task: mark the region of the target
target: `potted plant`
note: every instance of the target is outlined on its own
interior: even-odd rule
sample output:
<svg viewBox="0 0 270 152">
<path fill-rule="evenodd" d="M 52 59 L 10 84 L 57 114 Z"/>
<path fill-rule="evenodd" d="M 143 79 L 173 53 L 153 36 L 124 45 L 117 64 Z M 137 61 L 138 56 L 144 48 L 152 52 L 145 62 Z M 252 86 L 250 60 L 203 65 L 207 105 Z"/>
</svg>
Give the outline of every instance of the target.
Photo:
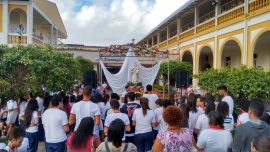
<svg viewBox="0 0 270 152">
<path fill-rule="evenodd" d="M 130 88 L 134 88 L 134 83 L 130 81 L 128 81 L 127 84 Z"/>
<path fill-rule="evenodd" d="M 142 86 L 142 82 L 137 82 L 136 85 L 137 88 L 140 88 Z"/>
</svg>

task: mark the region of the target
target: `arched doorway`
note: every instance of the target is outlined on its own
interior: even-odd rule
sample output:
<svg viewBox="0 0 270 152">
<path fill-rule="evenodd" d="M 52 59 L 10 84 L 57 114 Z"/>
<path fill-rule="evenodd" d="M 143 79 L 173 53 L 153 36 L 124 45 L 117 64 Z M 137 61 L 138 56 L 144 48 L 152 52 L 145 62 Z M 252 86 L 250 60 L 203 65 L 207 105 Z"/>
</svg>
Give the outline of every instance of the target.
<svg viewBox="0 0 270 152">
<path fill-rule="evenodd" d="M 182 57 L 182 61 L 184 62 L 188 62 L 192 64 L 193 64 L 193 57 L 190 51 L 185 51 Z"/>
<path fill-rule="evenodd" d="M 226 42 L 222 50 L 221 54 L 221 67 L 233 68 L 237 68 L 241 66 L 241 49 L 239 45 L 236 41 L 232 40 L 230 40 Z"/>
<path fill-rule="evenodd" d="M 202 48 L 199 55 L 199 71 L 204 71 L 208 69 L 213 67 L 214 60 L 213 57 L 212 49 L 208 46 L 206 46 Z"/>
<path fill-rule="evenodd" d="M 270 68 L 270 35 L 270 31 L 267 31 L 265 32 L 259 36 L 256 43 L 254 47 L 253 54 L 253 65 L 254 67 L 263 68 L 267 70 L 269 70 Z"/>
<path fill-rule="evenodd" d="M 27 16 L 26 12 L 22 9 L 18 8 L 13 9 L 10 13 L 9 18 L 9 33 L 17 33 L 18 29 L 20 26 L 21 24 L 23 27 L 23 33 L 24 33 L 28 32 L 26 31 L 27 27 Z"/>
</svg>

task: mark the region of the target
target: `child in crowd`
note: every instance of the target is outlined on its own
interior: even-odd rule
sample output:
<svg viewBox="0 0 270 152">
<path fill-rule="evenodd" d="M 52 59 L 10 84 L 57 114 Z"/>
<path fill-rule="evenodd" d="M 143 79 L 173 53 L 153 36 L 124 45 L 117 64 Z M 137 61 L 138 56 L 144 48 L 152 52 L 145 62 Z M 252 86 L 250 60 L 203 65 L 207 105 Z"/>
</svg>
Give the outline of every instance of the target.
<svg viewBox="0 0 270 152">
<path fill-rule="evenodd" d="M 8 144 L 5 148 L 5 150 L 7 150 L 9 152 L 16 152 L 18 147 L 20 147 L 22 145 L 23 137 L 22 133 L 20 128 L 16 127 L 14 127 L 10 130 L 9 134 L 9 138 L 10 140 Z"/>
<path fill-rule="evenodd" d="M 234 123 L 232 114 L 229 114 L 229 106 L 227 102 L 222 101 L 222 102 L 219 103 L 217 107 L 217 111 L 218 111 L 222 114 L 224 121 L 224 129 L 231 132 L 234 128 Z"/>
<path fill-rule="evenodd" d="M 238 105 L 239 103 L 239 107 L 241 111 L 241 113 L 238 117 L 237 122 L 237 126 L 241 124 L 245 123 L 250 120 L 249 117 L 248 113 L 250 102 L 248 99 L 242 98 L 241 100 L 240 98 Z"/>
<path fill-rule="evenodd" d="M 168 129 L 167 123 L 164 121 L 162 114 L 157 118 L 157 125 L 159 125 L 159 129 L 158 133 L 165 131 Z M 163 111 L 165 111 L 163 110 L 169 106 L 171 106 L 174 104 L 169 100 L 164 100 L 162 104 Z"/>
<path fill-rule="evenodd" d="M 163 100 L 159 99 L 155 101 L 156 105 L 157 108 L 154 110 L 156 121 L 158 121 L 159 116 L 162 115 L 163 111 L 163 106 L 162 108 L 163 102 Z M 154 138 L 155 139 L 158 133 L 160 127 L 159 126 L 158 124 L 157 126 L 153 128 L 153 132 Z"/>
<path fill-rule="evenodd" d="M 134 102 L 140 105 L 140 100 L 142 96 L 142 94 L 138 93 L 136 93 Z"/>
</svg>

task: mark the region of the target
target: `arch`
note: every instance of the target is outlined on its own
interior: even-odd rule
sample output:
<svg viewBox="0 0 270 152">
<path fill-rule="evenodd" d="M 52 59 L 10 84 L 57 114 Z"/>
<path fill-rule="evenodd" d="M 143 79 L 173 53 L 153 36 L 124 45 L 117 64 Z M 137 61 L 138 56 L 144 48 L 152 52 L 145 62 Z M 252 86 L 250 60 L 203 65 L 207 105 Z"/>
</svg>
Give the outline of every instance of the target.
<svg viewBox="0 0 270 152">
<path fill-rule="evenodd" d="M 188 57 L 189 59 L 186 60 L 185 62 L 191 62 L 193 64 L 193 58 L 194 58 L 194 56 L 191 50 L 185 50 L 185 51 L 183 51 L 183 53 L 181 54 L 181 61 L 184 61 L 184 57 L 185 57 L 185 55 L 188 55 Z M 191 55 L 189 56 L 189 55 Z M 190 57 L 190 56 L 192 56 Z"/>
<path fill-rule="evenodd" d="M 251 66 L 264 68 L 265 69 L 269 70 L 270 68 L 270 59 L 269 61 L 270 55 L 270 40 L 269 42 L 270 36 L 270 30 L 265 30 L 261 32 L 255 37 L 258 37 L 254 40 L 254 44 L 252 46 L 252 50 L 250 55 L 251 57 Z"/>
<path fill-rule="evenodd" d="M 27 5 L 16 5 L 10 4 L 9 7 L 9 15 L 13 10 L 18 9 L 23 10 L 27 15 Z"/>
<path fill-rule="evenodd" d="M 213 48 L 209 45 L 204 45 L 203 48 L 202 46 L 198 52 L 198 57 L 197 70 L 200 71 L 204 71 L 209 68 L 212 67 L 214 67 L 214 53 Z"/>
<path fill-rule="evenodd" d="M 24 32 L 26 32 L 27 26 L 26 28 L 27 24 L 27 14 L 24 9 L 20 8 L 17 8 L 15 7 L 10 11 L 9 16 L 9 28 L 11 33 L 17 33 L 17 29 L 20 27 L 18 26 L 22 24 L 24 28 Z"/>
<path fill-rule="evenodd" d="M 242 63 L 242 49 L 240 43 L 232 39 L 228 39 L 224 44 L 220 52 L 220 65 L 221 67 L 236 68 L 240 67 Z M 236 51 L 239 50 L 238 52 Z"/>
</svg>

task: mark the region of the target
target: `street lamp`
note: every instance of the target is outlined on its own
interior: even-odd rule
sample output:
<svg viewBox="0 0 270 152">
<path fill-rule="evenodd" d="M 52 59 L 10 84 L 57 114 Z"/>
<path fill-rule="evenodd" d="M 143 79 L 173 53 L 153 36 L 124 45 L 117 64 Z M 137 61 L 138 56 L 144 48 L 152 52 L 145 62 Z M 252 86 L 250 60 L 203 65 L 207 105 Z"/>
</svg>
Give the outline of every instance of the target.
<svg viewBox="0 0 270 152">
<path fill-rule="evenodd" d="M 132 39 L 132 40 L 134 46 L 134 43 L 135 39 Z"/>
</svg>

